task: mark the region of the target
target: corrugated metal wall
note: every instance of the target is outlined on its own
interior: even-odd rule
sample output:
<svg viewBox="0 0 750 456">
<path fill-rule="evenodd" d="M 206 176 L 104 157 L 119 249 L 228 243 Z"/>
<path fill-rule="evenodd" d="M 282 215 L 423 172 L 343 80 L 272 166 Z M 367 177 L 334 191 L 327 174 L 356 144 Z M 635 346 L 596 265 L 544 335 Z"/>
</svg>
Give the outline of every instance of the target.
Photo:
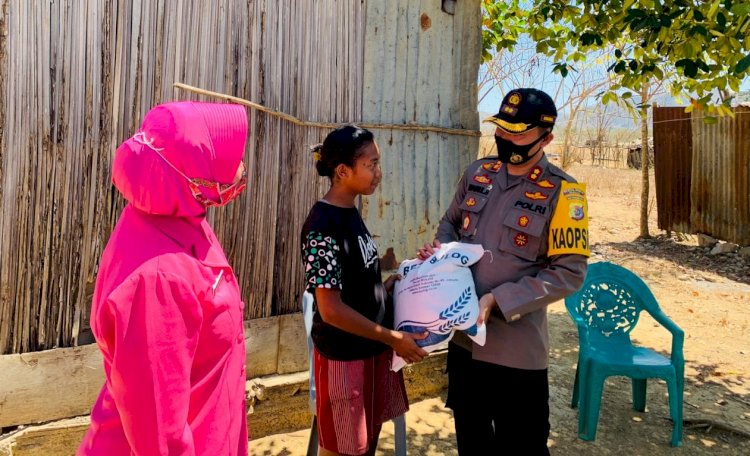
<svg viewBox="0 0 750 456">
<path fill-rule="evenodd" d="M 24 352 L 75 344 L 81 327 L 86 325 L 98 258 L 124 203 L 111 184 L 110 165 L 115 147 L 136 129 L 148 108 L 165 100 L 189 98 L 172 90 L 172 82 L 179 81 L 248 99 L 308 120 L 336 121 L 357 120 L 361 114 L 365 3 L 351 0 L 248 0 L 190 1 L 102 0 L 16 1 L 0 0 L 0 269 L 0 353 Z M 297 311 L 301 278 L 297 240 L 299 225 L 326 182 L 317 178 L 306 145 L 319 142 L 327 131 L 308 128 L 300 129 L 278 119 L 251 112 L 249 150 L 250 185 L 241 199 L 213 215 L 211 219 L 240 279 L 249 319 Z"/>
<path fill-rule="evenodd" d="M 685 107 L 654 107 L 653 114 L 654 161 L 656 188 L 656 195 L 658 211 L 658 225 L 660 229 L 677 231 L 685 233 L 692 232 L 690 225 L 692 168 L 692 156 L 693 152 L 692 141 L 691 114 L 685 112 Z"/>
<path fill-rule="evenodd" d="M 456 3 L 455 16 L 443 12 L 439 0 L 383 0 L 368 2 L 364 70 L 363 120 L 367 122 L 396 123 L 416 123 L 478 130 L 477 95 L 477 77 L 481 53 L 481 13 L 479 0 L 463 0 Z M 419 133 L 380 130 L 376 133 L 382 156 L 383 180 L 379 190 L 375 195 L 363 201 L 363 214 L 383 256 L 392 247 L 397 261 L 413 256 L 418 246 L 433 239 L 438 221 L 449 204 L 462 171 L 477 155 L 480 138 L 433 133 Z"/>
<path fill-rule="evenodd" d="M 656 181 L 659 225 L 661 229 L 693 233 L 704 233 L 723 240 L 750 246 L 750 107 L 734 107 L 735 117 L 720 118 L 717 124 L 705 124 L 703 112 L 684 113 L 684 107 L 669 108 L 657 107 L 654 111 L 654 134 Z"/>
<path fill-rule="evenodd" d="M 704 233 L 725 240 L 744 245 L 750 245 L 750 108 L 746 107 L 734 108 L 735 118 L 723 117 L 715 124 L 706 124 L 694 111 L 692 120 L 693 138 L 693 156 L 691 197 L 692 203 L 690 220 L 694 232 Z"/>
</svg>

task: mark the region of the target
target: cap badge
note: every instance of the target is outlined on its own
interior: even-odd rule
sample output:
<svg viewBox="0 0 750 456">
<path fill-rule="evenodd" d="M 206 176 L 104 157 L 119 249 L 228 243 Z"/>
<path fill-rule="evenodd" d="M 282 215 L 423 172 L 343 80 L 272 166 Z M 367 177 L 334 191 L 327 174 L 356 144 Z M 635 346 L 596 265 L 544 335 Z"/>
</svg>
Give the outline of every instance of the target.
<svg viewBox="0 0 750 456">
<path fill-rule="evenodd" d="M 502 112 L 503 112 L 510 115 L 514 115 L 517 113 L 518 109 L 514 107 L 507 104 L 504 104 L 502 107 Z"/>
</svg>

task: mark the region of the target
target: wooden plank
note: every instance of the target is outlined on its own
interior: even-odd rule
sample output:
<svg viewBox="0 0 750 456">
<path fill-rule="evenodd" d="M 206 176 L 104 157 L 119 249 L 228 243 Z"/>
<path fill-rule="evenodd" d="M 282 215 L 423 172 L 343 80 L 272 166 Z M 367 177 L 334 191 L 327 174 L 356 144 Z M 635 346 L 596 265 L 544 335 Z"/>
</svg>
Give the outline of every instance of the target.
<svg viewBox="0 0 750 456">
<path fill-rule="evenodd" d="M 246 363 L 246 374 L 247 378 L 252 378 L 272 374 L 276 372 L 279 349 L 278 343 L 280 326 L 278 317 L 268 317 L 270 318 L 257 319 L 246 321 L 244 331 L 246 350 L 247 354 Z"/>
<path fill-rule="evenodd" d="M 307 338 L 302 313 L 293 314 L 280 316 L 279 355 L 277 370 L 279 374 L 304 371 L 308 369 Z"/>
<path fill-rule="evenodd" d="M 101 356 L 95 344 L 81 347 L 49 350 L 41 352 L 17 355 L 7 355 L 0 357 L 0 427 L 40 422 L 86 414 L 89 412 L 104 382 L 104 376 Z"/>
</svg>

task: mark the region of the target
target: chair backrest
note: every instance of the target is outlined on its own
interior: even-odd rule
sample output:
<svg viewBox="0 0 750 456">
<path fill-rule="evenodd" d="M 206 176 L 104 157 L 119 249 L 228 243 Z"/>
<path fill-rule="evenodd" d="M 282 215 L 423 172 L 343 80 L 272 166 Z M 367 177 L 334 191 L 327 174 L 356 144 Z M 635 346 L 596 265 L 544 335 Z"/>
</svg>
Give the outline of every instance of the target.
<svg viewBox="0 0 750 456">
<path fill-rule="evenodd" d="M 652 313 L 657 312 L 659 308 L 655 298 L 644 282 L 632 272 L 620 266 L 607 262 L 589 264 L 587 275 L 581 290 L 565 298 L 565 304 L 568 311 L 573 317 L 583 320 L 590 330 L 590 335 L 595 337 L 599 336 L 614 340 L 623 339 L 629 342 L 630 338 L 629 334 L 635 328 L 641 311 L 646 310 Z"/>
</svg>

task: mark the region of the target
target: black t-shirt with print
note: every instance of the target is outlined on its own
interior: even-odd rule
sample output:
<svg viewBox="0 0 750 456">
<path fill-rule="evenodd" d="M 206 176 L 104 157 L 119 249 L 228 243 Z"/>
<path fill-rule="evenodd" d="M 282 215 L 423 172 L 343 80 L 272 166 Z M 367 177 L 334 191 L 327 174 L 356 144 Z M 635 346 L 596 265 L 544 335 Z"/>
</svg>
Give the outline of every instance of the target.
<svg viewBox="0 0 750 456">
<path fill-rule="evenodd" d="M 340 289 L 342 301 L 368 319 L 387 327 L 392 328 L 393 312 L 386 304 L 386 294 L 382 281 L 377 249 L 357 209 L 339 207 L 323 202 L 317 202 L 312 208 L 302 229 L 302 257 L 305 270 L 306 290 L 315 295 L 315 288 Z M 384 344 L 343 331 L 323 321 L 317 308 L 316 297 L 313 317 L 312 338 L 317 350 L 327 358 L 339 360 L 350 360 L 367 358 L 381 353 L 388 347 Z"/>
</svg>

